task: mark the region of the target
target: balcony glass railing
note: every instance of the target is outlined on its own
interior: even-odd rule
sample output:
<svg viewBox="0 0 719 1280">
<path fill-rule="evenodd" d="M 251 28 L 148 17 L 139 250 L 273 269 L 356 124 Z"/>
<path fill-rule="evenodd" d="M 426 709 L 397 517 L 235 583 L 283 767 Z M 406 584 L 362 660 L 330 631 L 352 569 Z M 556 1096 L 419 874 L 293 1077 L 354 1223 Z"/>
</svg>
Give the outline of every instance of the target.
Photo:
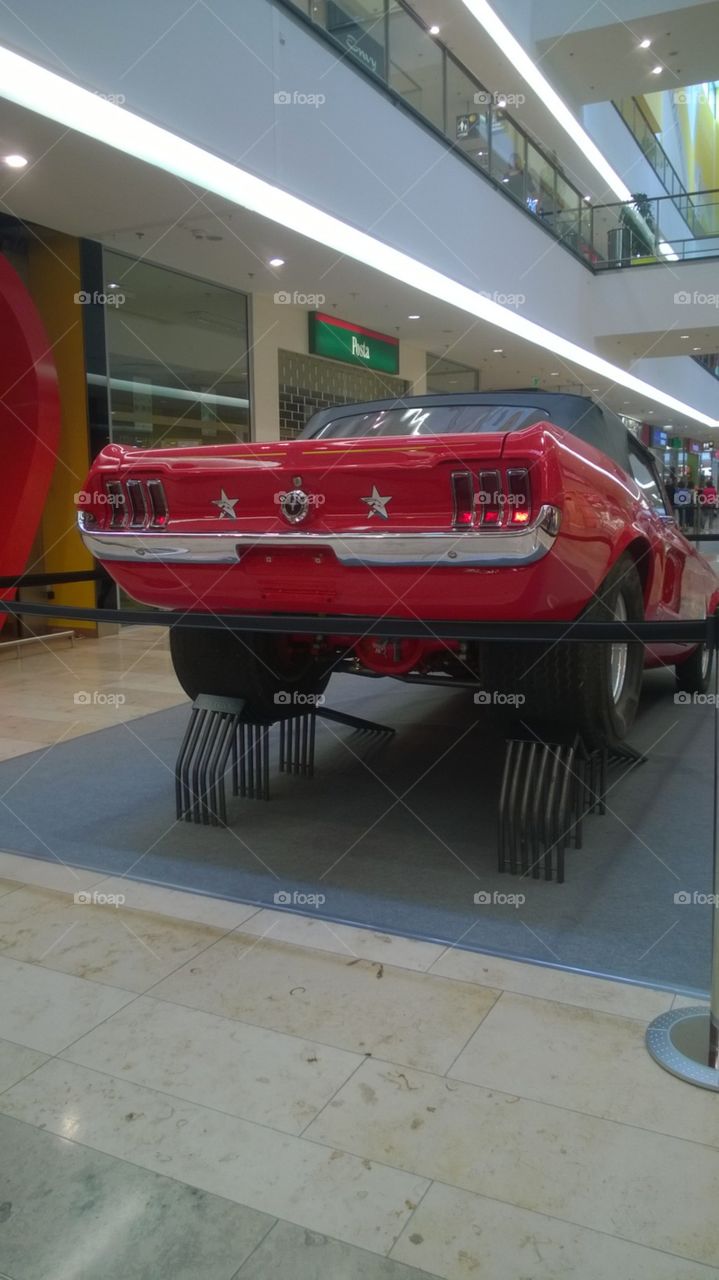
<svg viewBox="0 0 719 1280">
<path fill-rule="evenodd" d="M 280 0 L 286 7 L 300 11 L 340 51 L 343 58 L 362 68 L 383 90 L 398 98 L 528 215 L 538 220 L 567 249 L 593 270 L 719 256 L 719 191 L 686 193 L 675 173 L 666 175 L 672 194 L 655 199 L 591 206 L 549 153 L 511 117 L 512 96 L 490 91 L 430 32 L 415 12 L 400 0 Z M 676 229 L 678 213 L 686 229 L 686 236 L 666 235 L 661 222 Z M 651 146 L 645 132 L 643 146 Z"/>
<path fill-rule="evenodd" d="M 595 269 L 616 268 L 719 257 L 719 191 L 711 190 L 657 198 L 637 197 L 634 202 L 620 202 L 590 207 L 588 238 L 596 254 Z M 684 235 L 680 218 L 687 231 L 691 219 L 695 225 L 716 229 L 700 234 Z M 678 228 L 678 235 L 668 231 L 669 227 Z"/>
<path fill-rule="evenodd" d="M 635 98 L 629 98 L 613 103 L 638 143 L 648 162 L 654 170 L 668 194 L 677 201 L 677 208 L 685 220 L 692 235 L 697 236 L 716 234 L 719 230 L 715 219 L 714 224 L 706 225 L 697 211 L 693 208 L 687 190 L 674 166 L 670 160 L 643 109 L 640 101 Z"/>
<path fill-rule="evenodd" d="M 581 192 L 531 135 L 511 118 L 512 95 L 491 92 L 432 35 L 415 12 L 398 0 L 280 0 L 303 13 L 341 50 L 344 58 L 362 68 L 436 130 L 458 152 L 497 187 L 505 191 L 529 216 L 541 217 L 544 226 L 587 264 L 593 264 L 594 255 L 586 235 L 588 228 L 587 210 Z"/>
</svg>

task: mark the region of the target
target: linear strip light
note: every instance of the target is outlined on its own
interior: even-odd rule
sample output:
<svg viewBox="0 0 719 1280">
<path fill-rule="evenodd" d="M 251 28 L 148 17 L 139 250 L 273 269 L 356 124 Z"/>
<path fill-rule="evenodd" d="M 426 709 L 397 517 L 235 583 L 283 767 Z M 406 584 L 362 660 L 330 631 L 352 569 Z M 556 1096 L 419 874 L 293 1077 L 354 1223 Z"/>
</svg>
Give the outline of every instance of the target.
<svg viewBox="0 0 719 1280">
<path fill-rule="evenodd" d="M 719 426 L 719 421 L 649 384 L 608 361 L 529 320 L 421 262 L 329 214 L 127 110 L 6 49 L 0 48 L 0 96 L 215 194 L 407 285 L 517 336 L 554 354 L 708 427 Z"/>
<path fill-rule="evenodd" d="M 462 0 L 465 6 L 523 78 L 540 97 L 551 113 L 621 201 L 632 200 L 632 193 L 578 121 L 533 60 L 491 7 L 487 0 Z"/>
</svg>

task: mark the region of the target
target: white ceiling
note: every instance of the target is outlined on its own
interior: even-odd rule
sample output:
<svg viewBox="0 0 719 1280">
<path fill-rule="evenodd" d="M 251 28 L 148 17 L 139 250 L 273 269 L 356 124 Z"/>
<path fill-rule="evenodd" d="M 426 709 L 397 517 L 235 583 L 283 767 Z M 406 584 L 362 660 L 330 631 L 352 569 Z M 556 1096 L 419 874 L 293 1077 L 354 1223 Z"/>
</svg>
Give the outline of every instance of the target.
<svg viewBox="0 0 719 1280">
<path fill-rule="evenodd" d="M 480 369 L 483 388 L 529 386 L 535 377 L 548 389 L 598 390 L 615 410 L 653 421 L 681 426 L 683 420 L 664 409 L 653 409 L 641 398 L 560 361 L 555 356 L 373 270 L 212 195 L 206 195 L 174 177 L 4 101 L 0 103 L 0 142 L 3 148 L 27 155 L 32 162 L 25 171 L 0 172 L 0 211 L 35 223 L 62 231 L 101 240 L 106 246 L 236 289 L 270 295 L 279 289 L 325 293 L 324 309 L 399 337 L 402 341 Z M 165 283 L 182 309 L 183 281 L 179 278 Z M 272 270 L 266 264 L 275 254 L 287 260 L 285 268 Z M 131 270 L 120 282 L 129 295 L 133 290 Z M 408 321 L 407 316 L 419 312 L 420 321 Z"/>
</svg>

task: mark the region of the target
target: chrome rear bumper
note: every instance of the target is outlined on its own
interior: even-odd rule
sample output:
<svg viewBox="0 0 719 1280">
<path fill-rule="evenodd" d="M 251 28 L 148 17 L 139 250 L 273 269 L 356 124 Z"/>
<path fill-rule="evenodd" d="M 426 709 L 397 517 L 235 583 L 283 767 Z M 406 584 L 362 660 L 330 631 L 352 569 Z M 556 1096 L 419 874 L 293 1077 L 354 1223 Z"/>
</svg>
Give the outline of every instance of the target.
<svg viewBox="0 0 719 1280">
<path fill-rule="evenodd" d="M 532 563 L 543 557 L 552 547 L 559 528 L 560 514 L 556 507 L 543 506 L 534 522 L 525 528 L 495 530 L 476 529 L 466 532 L 458 530 L 406 533 L 373 532 L 340 534 L 307 532 L 249 533 L 226 531 L 211 534 L 127 529 L 96 531 L 88 527 L 85 512 L 78 513 L 78 526 L 86 547 L 99 561 L 150 562 L 181 564 L 230 564 L 239 562 L 244 552 L 255 549 L 267 554 L 286 548 L 333 552 L 338 562 L 346 566 L 387 567 L 515 567 Z"/>
</svg>

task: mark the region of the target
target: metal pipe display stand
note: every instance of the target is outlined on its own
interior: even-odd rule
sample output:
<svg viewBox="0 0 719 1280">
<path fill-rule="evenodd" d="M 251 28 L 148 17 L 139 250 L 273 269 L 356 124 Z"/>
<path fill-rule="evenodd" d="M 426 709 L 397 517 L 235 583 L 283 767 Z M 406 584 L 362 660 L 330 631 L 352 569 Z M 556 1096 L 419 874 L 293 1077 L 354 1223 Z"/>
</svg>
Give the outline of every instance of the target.
<svg viewBox="0 0 719 1280">
<path fill-rule="evenodd" d="M 580 736 L 576 735 L 571 742 L 548 743 L 535 736 L 507 740 L 504 767 L 499 798 L 498 827 L 498 871 L 563 883 L 565 876 L 565 853 L 570 844 L 581 849 L 583 818 L 591 813 L 604 814 L 608 771 L 611 765 L 630 763 L 627 771 L 646 759 L 638 751 L 625 745 L 588 751 Z"/>
<path fill-rule="evenodd" d="M 201 694 L 193 701 L 189 722 L 180 747 L 175 768 L 177 819 L 207 825 L 227 825 L 226 776 L 231 773 L 233 795 L 248 799 L 270 800 L 270 732 L 273 722 L 248 718 L 244 699 Z M 315 745 L 317 716 L 348 726 L 357 733 L 378 738 L 395 734 L 394 729 L 365 719 L 324 707 L 313 708 L 279 718 L 279 771 L 308 779 L 314 776 Z"/>
</svg>

